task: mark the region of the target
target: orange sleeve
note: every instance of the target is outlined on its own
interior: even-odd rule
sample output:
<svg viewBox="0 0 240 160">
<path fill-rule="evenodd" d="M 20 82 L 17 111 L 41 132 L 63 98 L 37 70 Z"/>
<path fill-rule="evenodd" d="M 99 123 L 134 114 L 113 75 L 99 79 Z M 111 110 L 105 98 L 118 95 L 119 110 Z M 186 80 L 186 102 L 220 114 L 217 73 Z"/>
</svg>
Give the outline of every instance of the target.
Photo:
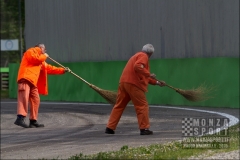
<svg viewBox="0 0 240 160">
<path fill-rule="evenodd" d="M 149 71 L 146 67 L 148 64 L 148 58 L 146 54 L 140 54 L 137 58 L 137 59 L 134 64 L 134 68 L 135 72 L 136 72 L 145 76 L 148 77 L 150 76 L 150 72 Z"/>
<path fill-rule="evenodd" d="M 46 63 L 45 61 L 45 67 L 47 71 L 47 74 L 64 74 L 65 73 L 65 69 L 61 67 L 56 67 Z"/>
<path fill-rule="evenodd" d="M 156 85 L 157 80 L 150 78 L 149 79 L 149 84 L 154 85 Z"/>
<path fill-rule="evenodd" d="M 28 61 L 35 65 L 39 65 L 48 58 L 43 54 L 39 54 L 37 49 L 33 48 L 29 49 L 23 54 L 26 54 L 26 59 L 27 57 Z"/>
</svg>

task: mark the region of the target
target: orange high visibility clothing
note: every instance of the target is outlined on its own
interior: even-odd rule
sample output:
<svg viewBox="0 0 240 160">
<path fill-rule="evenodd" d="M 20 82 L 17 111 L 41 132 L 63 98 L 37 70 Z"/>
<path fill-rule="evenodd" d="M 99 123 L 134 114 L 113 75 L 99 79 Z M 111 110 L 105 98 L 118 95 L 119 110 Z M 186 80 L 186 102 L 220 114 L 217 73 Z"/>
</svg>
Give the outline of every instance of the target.
<svg viewBox="0 0 240 160">
<path fill-rule="evenodd" d="M 126 83 L 120 83 L 119 86 L 118 91 L 118 95 L 116 103 L 113 108 L 110 115 L 109 120 L 107 124 L 107 127 L 113 130 L 115 130 L 124 110 L 131 99 L 134 105 L 137 116 L 138 121 L 139 129 L 146 129 L 150 127 L 149 118 L 149 109 L 148 105 L 144 91 L 132 84 Z"/>
<path fill-rule="evenodd" d="M 149 120 L 149 109 L 145 93 L 147 89 L 148 84 L 156 85 L 156 80 L 150 78 L 150 69 L 148 60 L 149 58 L 147 54 L 143 52 L 138 52 L 130 58 L 125 67 L 120 78 L 120 82 L 118 90 L 118 94 L 116 103 L 113 108 L 109 118 L 109 120 L 107 124 L 107 127 L 113 130 L 115 130 L 124 110 L 131 99 L 133 103 L 136 111 L 139 127 L 139 129 L 146 129 L 150 127 Z"/>
<path fill-rule="evenodd" d="M 38 116 L 38 113 L 40 101 L 40 97 L 38 92 L 38 88 L 35 86 L 30 82 L 24 79 L 21 79 L 18 83 L 18 98 L 17 111 L 17 115 L 21 115 L 26 117 L 28 113 L 28 105 L 30 102 L 30 114 L 29 119 L 32 120 L 37 120 Z"/>
<path fill-rule="evenodd" d="M 39 94 L 47 95 L 48 93 L 48 87 L 47 78 L 47 74 L 62 74 L 66 71 L 64 71 L 64 68 L 59 67 L 55 67 L 46 63 L 45 61 L 47 58 L 43 53 L 42 55 L 41 49 L 38 47 L 34 47 L 29 49 L 24 53 L 18 73 L 17 81 L 19 82 L 19 80 L 24 79 L 28 80 L 30 82 L 35 86 L 39 89 L 38 90 Z"/>
<path fill-rule="evenodd" d="M 129 83 L 135 85 L 141 89 L 145 92 L 147 91 L 147 88 L 149 83 L 153 85 L 155 85 L 157 81 L 151 78 L 150 77 L 150 72 L 149 61 L 148 63 L 149 58 L 147 54 L 143 52 L 138 52 L 130 58 L 123 71 L 120 79 L 120 83 L 123 82 Z"/>
</svg>

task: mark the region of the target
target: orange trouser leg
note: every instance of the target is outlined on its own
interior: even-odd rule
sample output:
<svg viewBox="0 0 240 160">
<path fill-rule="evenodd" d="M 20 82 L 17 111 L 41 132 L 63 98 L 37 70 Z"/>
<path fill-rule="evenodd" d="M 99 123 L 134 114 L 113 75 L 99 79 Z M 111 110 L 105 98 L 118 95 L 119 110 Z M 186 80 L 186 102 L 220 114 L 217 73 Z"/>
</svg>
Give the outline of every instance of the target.
<svg viewBox="0 0 240 160">
<path fill-rule="evenodd" d="M 38 116 L 38 112 L 40 103 L 40 98 L 37 87 L 33 86 L 32 88 L 31 86 L 29 99 L 30 103 L 30 119 L 33 120 L 37 120 Z"/>
<path fill-rule="evenodd" d="M 117 100 L 115 105 L 114 106 L 110 115 L 109 121 L 108 122 L 107 127 L 113 130 L 115 130 L 119 121 L 124 110 L 126 106 L 130 100 L 130 98 L 124 87 L 124 83 L 120 83 L 122 84 L 119 84 Z"/>
<path fill-rule="evenodd" d="M 20 115 L 27 116 L 28 110 L 28 101 L 30 101 L 30 119 L 37 120 L 39 106 L 40 102 L 40 98 L 39 96 L 37 87 L 33 86 L 30 82 L 26 81 L 22 81 L 24 82 L 18 83 L 18 97 L 17 114 Z"/>
<path fill-rule="evenodd" d="M 28 110 L 28 102 L 29 98 L 30 88 L 29 84 L 25 82 L 21 82 L 23 83 L 18 83 L 18 99 L 17 110 L 17 114 L 20 115 L 27 116 Z"/>
<path fill-rule="evenodd" d="M 133 103 L 135 107 L 136 112 L 139 126 L 139 129 L 148 129 L 150 127 L 149 118 L 149 107 L 146 99 L 145 92 L 137 87 L 133 85 L 129 84 L 128 83 L 128 87 L 126 87 L 130 96 Z"/>
</svg>

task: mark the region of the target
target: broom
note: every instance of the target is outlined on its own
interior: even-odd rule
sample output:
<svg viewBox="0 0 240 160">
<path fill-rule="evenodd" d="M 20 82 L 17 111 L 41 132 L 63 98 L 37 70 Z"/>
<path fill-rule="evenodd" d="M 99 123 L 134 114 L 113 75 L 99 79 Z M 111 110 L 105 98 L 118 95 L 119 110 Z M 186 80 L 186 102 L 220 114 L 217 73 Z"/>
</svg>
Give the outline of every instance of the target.
<svg viewBox="0 0 240 160">
<path fill-rule="evenodd" d="M 208 99 L 212 97 L 207 96 L 213 89 L 212 87 L 210 88 L 205 87 L 204 85 L 200 85 L 198 88 L 190 90 L 185 90 L 177 88 L 175 88 L 167 84 L 166 85 L 166 86 L 176 91 L 177 92 L 185 98 L 190 101 L 196 102 L 199 101 L 203 101 Z M 161 82 L 161 81 L 156 79 L 156 80 Z"/>
<path fill-rule="evenodd" d="M 84 82 L 88 85 L 94 90 L 98 93 L 107 101 L 111 104 L 115 104 L 116 102 L 117 93 L 116 92 L 102 89 L 88 82 L 73 72 L 71 71 L 69 72 Z M 51 60 L 60 66 L 64 68 L 67 68 L 65 67 L 50 57 L 47 57 Z"/>
</svg>

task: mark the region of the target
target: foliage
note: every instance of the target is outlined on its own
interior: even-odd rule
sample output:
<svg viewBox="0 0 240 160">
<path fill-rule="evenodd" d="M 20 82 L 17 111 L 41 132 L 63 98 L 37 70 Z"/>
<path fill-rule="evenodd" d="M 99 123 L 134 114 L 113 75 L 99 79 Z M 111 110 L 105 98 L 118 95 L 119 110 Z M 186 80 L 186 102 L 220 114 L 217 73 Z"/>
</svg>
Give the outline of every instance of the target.
<svg viewBox="0 0 240 160">
<path fill-rule="evenodd" d="M 1 33 L 1 39 L 18 39 L 20 43 L 20 29 L 23 33 L 24 30 L 25 18 L 24 0 L 1 0 L 1 30 L 0 35 Z M 7 67 L 8 63 L 11 63 L 20 62 L 21 57 L 20 56 L 20 51 L 1 51 L 1 67 Z M 22 36 L 22 42 L 24 42 L 24 38 Z M 23 43 L 22 47 L 24 48 L 24 43 Z M 21 15 L 19 11 L 19 10 L 21 10 Z M 21 22 L 20 19 L 20 17 L 21 18 Z M 19 6 L 20 3 L 20 8 Z M 21 28 L 20 26 L 21 23 Z"/>
<path fill-rule="evenodd" d="M 9 91 L 7 90 L 1 90 L 1 99 L 9 98 Z"/>
</svg>

